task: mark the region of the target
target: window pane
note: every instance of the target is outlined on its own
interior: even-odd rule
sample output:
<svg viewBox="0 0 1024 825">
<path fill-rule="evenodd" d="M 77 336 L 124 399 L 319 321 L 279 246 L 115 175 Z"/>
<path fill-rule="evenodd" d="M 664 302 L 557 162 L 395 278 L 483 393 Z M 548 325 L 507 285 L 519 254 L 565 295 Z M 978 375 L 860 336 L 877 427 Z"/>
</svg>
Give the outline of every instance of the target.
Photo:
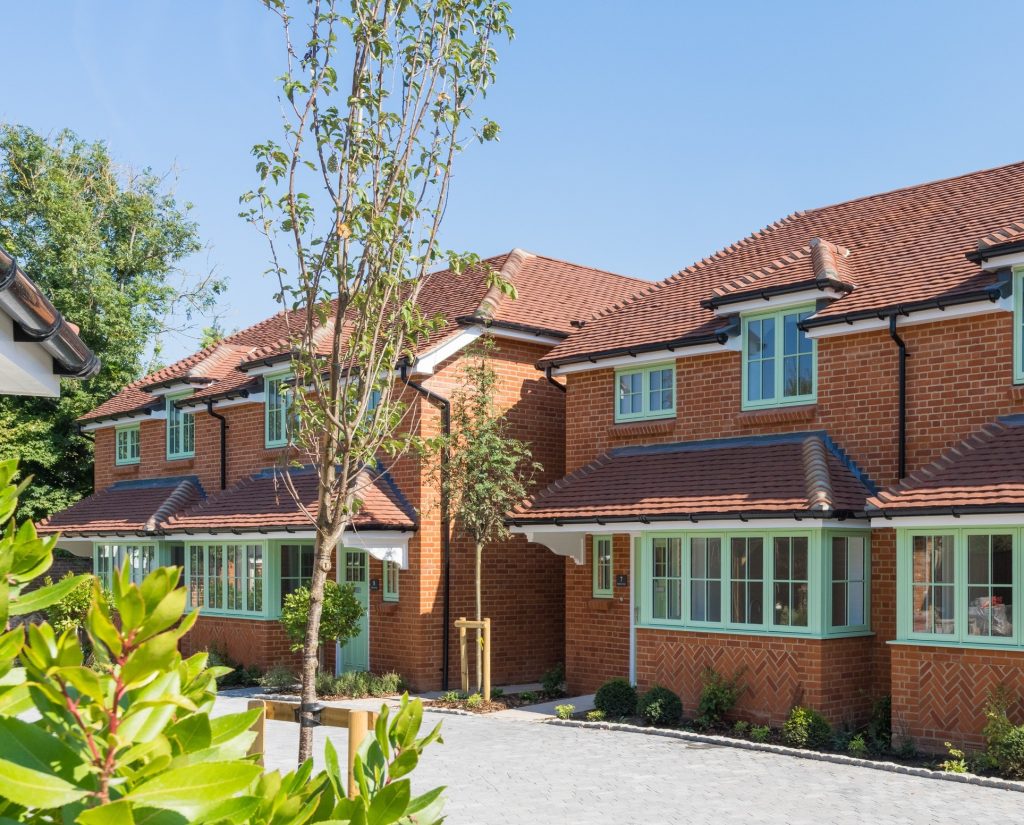
<svg viewBox="0 0 1024 825">
<path fill-rule="evenodd" d="M 694 621 L 721 622 L 721 539 L 695 537 L 690 539 L 691 547 L 691 604 L 690 619 Z"/>
<path fill-rule="evenodd" d="M 200 608 L 204 606 L 203 596 L 205 581 L 205 558 L 203 546 L 190 546 L 189 551 L 189 574 L 187 586 L 189 605 L 195 608 Z"/>
<path fill-rule="evenodd" d="M 682 551 L 682 541 L 678 538 L 654 538 L 652 542 L 653 553 L 652 614 L 655 619 L 681 620 L 682 571 L 681 561 Z"/>
<path fill-rule="evenodd" d="M 731 622 L 743 624 L 763 624 L 763 541 L 759 538 L 734 538 L 730 541 L 732 579 L 730 588 L 731 598 Z"/>
<path fill-rule="evenodd" d="M 832 582 L 832 606 L 831 625 L 834 627 L 841 627 L 852 623 L 847 619 L 847 585 L 843 582 Z"/>
<path fill-rule="evenodd" d="M 848 618 L 846 624 L 853 626 L 863 625 L 867 623 L 865 613 L 865 588 L 863 582 L 855 582 L 851 581 L 848 586 Z"/>
<path fill-rule="evenodd" d="M 969 535 L 967 541 L 968 557 L 967 624 L 969 635 L 1006 638 L 1013 635 L 1013 537 L 1009 534 L 991 535 Z"/>
<path fill-rule="evenodd" d="M 913 590 L 913 628 L 915 632 L 949 635 L 955 633 L 954 594 L 954 572 L 953 535 L 925 536 L 913 536 L 912 544 Z"/>
</svg>

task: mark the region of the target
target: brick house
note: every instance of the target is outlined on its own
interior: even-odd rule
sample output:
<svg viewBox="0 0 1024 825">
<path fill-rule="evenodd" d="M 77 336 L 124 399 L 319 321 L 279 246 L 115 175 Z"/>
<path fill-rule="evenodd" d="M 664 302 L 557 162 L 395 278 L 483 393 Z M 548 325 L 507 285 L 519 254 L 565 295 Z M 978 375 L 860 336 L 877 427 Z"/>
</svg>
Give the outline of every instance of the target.
<svg viewBox="0 0 1024 825">
<path fill-rule="evenodd" d="M 289 455 L 281 380 L 287 380 L 291 355 L 282 312 L 131 385 L 82 419 L 82 427 L 95 435 L 95 493 L 43 523 L 42 532 L 61 532 L 60 547 L 93 559 L 96 574 L 108 579 L 113 568 L 128 562 L 137 578 L 159 563 L 181 565 L 190 605 L 201 610 L 196 627 L 184 641 L 191 650 L 217 645 L 239 663 L 263 666 L 295 662 L 278 619 L 283 596 L 312 576 L 313 527 L 280 484 L 280 470 Z M 444 324 L 395 375 L 407 410 L 404 425 L 423 437 L 439 433 L 446 401 L 459 384 L 468 346 L 483 335 L 493 339 L 492 364 L 499 377 L 499 401 L 516 436 L 530 442 L 546 484 L 564 475 L 564 390 L 535 369 L 535 363 L 568 336 L 573 324 L 635 293 L 645 282 L 515 250 L 487 261 L 517 287 L 516 300 L 489 291 L 482 272 L 432 274 L 420 295 L 424 315 L 444 317 Z M 339 669 L 397 670 L 415 690 L 441 688 L 451 671 L 458 672 L 457 647 L 449 638 L 453 620 L 473 612 L 473 548 L 456 527 L 447 541 L 430 468 L 409 454 L 388 467 L 368 470 L 362 508 L 338 550 L 334 575 L 352 584 L 368 609 L 361 634 L 338 652 L 327 651 L 328 663 Z M 493 619 L 493 678 L 496 684 L 534 680 L 564 657 L 564 560 L 518 537 L 487 549 L 483 587 L 484 611 Z M 315 509 L 316 479 L 312 472 L 291 471 L 298 495 Z"/>
<path fill-rule="evenodd" d="M 697 702 L 704 667 L 745 675 L 738 716 L 778 725 L 798 701 L 818 708 L 835 723 L 863 721 L 876 698 L 891 694 L 895 732 L 939 751 L 944 739 L 979 745 L 986 691 L 1001 682 L 1024 696 L 1024 591 L 1024 287 L 1024 164 L 1016 164 L 790 215 L 678 273 L 587 323 L 538 362 L 566 384 L 566 475 L 512 515 L 516 531 L 573 561 L 566 563 L 566 665 L 571 691 L 590 692 L 610 676 L 628 676 L 642 687 L 661 683 L 679 692 L 689 712 Z"/>
</svg>

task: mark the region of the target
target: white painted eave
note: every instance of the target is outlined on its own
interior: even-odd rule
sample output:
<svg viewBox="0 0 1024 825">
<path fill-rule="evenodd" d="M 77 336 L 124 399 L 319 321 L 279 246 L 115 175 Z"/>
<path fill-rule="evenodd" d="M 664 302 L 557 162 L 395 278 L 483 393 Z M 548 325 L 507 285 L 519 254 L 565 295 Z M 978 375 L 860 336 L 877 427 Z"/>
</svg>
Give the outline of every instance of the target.
<svg viewBox="0 0 1024 825">
<path fill-rule="evenodd" d="M 12 395 L 57 398 L 60 394 L 60 379 L 54 372 L 53 358 L 42 345 L 34 341 L 14 341 L 14 321 L 4 313 L 0 313 L 0 395 Z"/>
<path fill-rule="evenodd" d="M 992 313 L 1013 312 L 1013 297 L 1006 297 L 994 302 L 987 299 L 969 303 L 951 306 L 944 309 L 929 309 L 898 316 L 898 328 L 978 316 Z M 812 327 L 807 332 L 808 337 L 814 340 L 888 329 L 889 321 L 887 317 L 862 319 L 847 323 L 841 321 L 825 326 Z"/>
<path fill-rule="evenodd" d="M 846 293 L 829 287 L 822 289 L 814 288 L 796 292 L 755 297 L 741 302 L 729 303 L 714 308 L 715 316 L 722 317 L 765 311 L 773 311 L 803 305 L 812 304 L 821 299 L 827 299 L 834 300 L 842 298 Z"/>
<path fill-rule="evenodd" d="M 686 347 L 675 347 L 672 351 L 666 348 L 630 355 L 622 355 L 603 358 L 596 358 L 592 361 L 572 363 L 553 368 L 552 375 L 565 375 L 604 369 L 637 366 L 686 358 L 728 352 L 739 352 L 741 348 L 740 336 L 729 337 L 725 344 L 712 343 Z"/>
<path fill-rule="evenodd" d="M 986 259 L 981 262 L 981 268 L 985 271 L 991 271 L 1003 269 L 1007 267 L 1011 267 L 1024 265 L 1024 252 L 1019 251 L 1017 252 L 1000 255 L 996 254 L 988 257 L 986 253 Z"/>
<path fill-rule="evenodd" d="M 885 517 L 883 512 L 872 514 L 872 524 L 876 529 L 891 528 L 959 528 L 982 527 L 1024 527 L 1024 514 L 1005 513 L 1001 514 L 966 514 L 958 516 L 946 515 L 898 516 Z"/>
</svg>

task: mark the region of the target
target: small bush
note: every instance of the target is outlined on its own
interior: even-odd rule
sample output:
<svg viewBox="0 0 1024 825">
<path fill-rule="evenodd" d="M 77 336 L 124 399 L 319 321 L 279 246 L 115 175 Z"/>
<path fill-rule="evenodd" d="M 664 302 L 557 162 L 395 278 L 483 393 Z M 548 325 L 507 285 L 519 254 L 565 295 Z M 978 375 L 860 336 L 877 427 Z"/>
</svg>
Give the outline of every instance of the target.
<svg viewBox="0 0 1024 825">
<path fill-rule="evenodd" d="M 504 696 L 504 691 L 501 687 L 491 688 L 491 699 L 496 700 Z"/>
<path fill-rule="evenodd" d="M 999 745 L 994 754 L 999 771 L 1003 776 L 1013 779 L 1024 779 L 1024 726 L 1014 726 L 1004 734 Z"/>
<path fill-rule="evenodd" d="M 946 772 L 953 773 L 962 774 L 967 772 L 967 766 L 965 754 L 962 750 L 956 748 L 949 742 L 944 743 L 948 751 L 949 757 L 939 764 L 940 769 Z"/>
<path fill-rule="evenodd" d="M 467 707 L 473 709 L 481 707 L 484 702 L 484 697 L 479 693 L 474 693 L 467 697 L 466 702 Z"/>
<path fill-rule="evenodd" d="M 338 694 L 337 688 L 337 681 L 333 675 L 327 672 L 317 672 L 314 683 L 317 696 L 332 696 Z"/>
<path fill-rule="evenodd" d="M 587 712 L 586 717 L 587 721 L 596 722 L 604 721 L 606 717 L 605 712 L 601 710 L 595 709 Z"/>
<path fill-rule="evenodd" d="M 917 758 L 918 754 L 917 749 L 913 741 L 909 738 L 904 738 L 896 750 L 896 755 L 900 758 L 907 760 L 912 760 Z"/>
<path fill-rule="evenodd" d="M 618 677 L 605 682 L 597 691 L 594 702 L 597 709 L 601 710 L 610 718 L 619 718 L 633 715 L 637 708 L 637 691 L 625 678 Z"/>
<path fill-rule="evenodd" d="M 733 726 L 732 730 L 735 735 L 740 736 L 745 736 L 749 730 L 750 726 L 748 721 L 742 720 L 737 720 Z"/>
<path fill-rule="evenodd" d="M 376 675 L 371 675 L 368 687 L 369 696 L 376 697 L 399 695 L 405 691 L 406 686 L 402 677 L 396 672 L 387 672 L 387 673 Z"/>
<path fill-rule="evenodd" d="M 223 647 L 216 643 L 211 643 L 207 651 L 209 668 L 217 666 L 231 668 L 231 672 L 220 677 L 217 681 L 219 689 L 257 686 L 262 675 L 261 670 L 255 666 L 242 666 L 231 658 Z"/>
<path fill-rule="evenodd" d="M 782 736 L 784 742 L 791 747 L 819 750 L 827 746 L 831 740 L 831 727 L 821 714 L 812 709 L 796 706 L 792 710 L 783 727 Z"/>
<path fill-rule="evenodd" d="M 872 714 L 864 732 L 865 743 L 871 753 L 878 755 L 891 751 L 892 729 L 891 697 L 887 695 L 876 700 L 872 707 Z"/>
<path fill-rule="evenodd" d="M 526 691 L 519 694 L 519 697 L 523 703 L 527 705 L 536 703 L 537 699 L 537 695 L 531 691 Z"/>
<path fill-rule="evenodd" d="M 681 722 L 683 710 L 682 703 L 678 695 L 666 688 L 655 685 L 638 700 L 636 708 L 638 714 L 649 724 L 662 727 L 676 727 Z"/>
<path fill-rule="evenodd" d="M 762 726 L 753 726 L 750 730 L 750 737 L 752 741 L 759 743 L 765 743 L 770 739 L 771 731 L 770 727 L 766 725 Z"/>
<path fill-rule="evenodd" d="M 725 717 L 734 706 L 745 689 L 741 682 L 742 671 L 738 671 L 727 679 L 709 666 L 702 673 L 702 688 L 695 721 L 700 728 L 719 728 L 723 726 Z"/>
<path fill-rule="evenodd" d="M 543 674 L 540 680 L 543 692 L 549 696 L 558 696 L 562 695 L 565 681 L 565 673 L 563 664 L 559 663 L 553 668 Z"/>
<path fill-rule="evenodd" d="M 863 734 L 856 734 L 849 742 L 846 749 L 849 755 L 856 757 L 863 757 L 867 755 L 868 751 L 868 746 Z"/>
<path fill-rule="evenodd" d="M 575 711 L 575 706 L 571 704 L 560 704 L 555 706 L 556 715 L 560 719 L 566 720 L 570 719 Z"/>
<path fill-rule="evenodd" d="M 288 668 L 283 666 L 274 666 L 267 671 L 259 680 L 259 685 L 270 690 L 279 691 L 293 688 L 298 680 L 294 672 Z"/>
<path fill-rule="evenodd" d="M 443 693 L 438 697 L 439 701 L 450 703 L 456 703 L 462 701 L 462 695 L 457 691 L 450 691 L 452 690 Z"/>
<path fill-rule="evenodd" d="M 987 751 L 995 755 L 1006 736 L 1013 730 L 1014 726 L 1008 716 L 1009 709 L 1015 703 L 1015 699 L 1005 685 L 1000 685 L 988 691 L 983 710 L 986 721 L 982 731 L 986 741 Z"/>
</svg>

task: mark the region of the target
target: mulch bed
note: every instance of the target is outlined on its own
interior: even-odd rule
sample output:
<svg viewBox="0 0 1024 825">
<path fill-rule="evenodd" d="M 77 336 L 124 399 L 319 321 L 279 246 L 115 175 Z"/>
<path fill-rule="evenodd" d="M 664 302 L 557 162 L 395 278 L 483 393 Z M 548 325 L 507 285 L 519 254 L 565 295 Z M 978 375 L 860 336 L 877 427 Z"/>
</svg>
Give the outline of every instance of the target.
<svg viewBox="0 0 1024 825">
<path fill-rule="evenodd" d="M 478 714 L 488 714 L 554 700 L 560 698 L 537 692 L 524 699 L 522 694 L 503 695 L 495 699 L 470 706 L 465 699 L 453 701 L 438 699 L 424 700 L 424 706 L 465 711 Z"/>
</svg>

